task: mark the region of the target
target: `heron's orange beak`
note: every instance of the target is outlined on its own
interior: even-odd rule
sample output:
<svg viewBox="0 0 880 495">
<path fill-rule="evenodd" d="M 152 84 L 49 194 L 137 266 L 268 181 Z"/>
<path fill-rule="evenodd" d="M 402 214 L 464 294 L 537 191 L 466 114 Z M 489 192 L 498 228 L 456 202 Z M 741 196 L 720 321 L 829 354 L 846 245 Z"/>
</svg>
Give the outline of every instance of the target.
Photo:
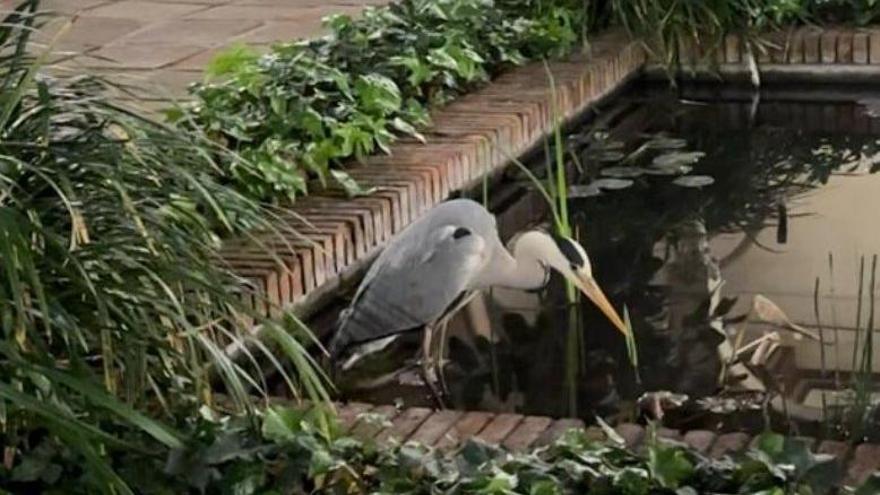
<svg viewBox="0 0 880 495">
<path fill-rule="evenodd" d="M 629 330 L 617 312 L 613 307 L 602 290 L 592 277 L 582 276 L 576 273 L 572 279 L 572 283 L 589 298 L 624 336 L 628 336 Z"/>
</svg>

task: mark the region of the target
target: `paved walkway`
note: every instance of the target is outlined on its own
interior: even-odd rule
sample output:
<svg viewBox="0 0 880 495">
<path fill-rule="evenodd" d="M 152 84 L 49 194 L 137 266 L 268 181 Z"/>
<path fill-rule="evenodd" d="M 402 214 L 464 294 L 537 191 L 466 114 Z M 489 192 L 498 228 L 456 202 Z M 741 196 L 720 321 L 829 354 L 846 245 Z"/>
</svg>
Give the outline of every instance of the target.
<svg viewBox="0 0 880 495">
<path fill-rule="evenodd" d="M 111 72 L 130 82 L 141 82 L 160 91 L 155 97 L 181 96 L 190 82 L 200 79 L 202 68 L 221 47 L 240 42 L 259 47 L 266 47 L 276 42 L 317 36 L 323 33 L 321 19 L 327 15 L 340 13 L 356 15 L 366 6 L 386 4 L 389 0 L 44 0 L 43 7 L 76 20 L 56 46 L 58 51 L 63 53 L 61 65 L 72 70 L 88 69 Z M 64 23 L 57 22 L 40 37 L 45 41 Z M 19 0 L 0 0 L 0 11 L 17 4 Z"/>
</svg>

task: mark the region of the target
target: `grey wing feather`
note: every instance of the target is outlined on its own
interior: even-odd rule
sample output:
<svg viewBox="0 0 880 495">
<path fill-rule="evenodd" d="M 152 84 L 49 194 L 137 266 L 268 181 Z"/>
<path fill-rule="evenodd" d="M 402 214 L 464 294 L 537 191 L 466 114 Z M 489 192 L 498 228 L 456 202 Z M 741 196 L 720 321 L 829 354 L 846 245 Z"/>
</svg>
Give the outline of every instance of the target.
<svg viewBox="0 0 880 495">
<path fill-rule="evenodd" d="M 494 227 L 494 218 L 476 203 L 465 199 L 441 204 L 424 217 L 409 227 L 389 244 L 370 269 L 357 292 L 351 306 L 341 315 L 340 324 L 331 346 L 331 353 L 336 353 L 347 346 L 418 328 L 439 318 L 469 286 L 486 261 L 487 243 L 485 239 L 486 231 L 497 237 Z"/>
</svg>

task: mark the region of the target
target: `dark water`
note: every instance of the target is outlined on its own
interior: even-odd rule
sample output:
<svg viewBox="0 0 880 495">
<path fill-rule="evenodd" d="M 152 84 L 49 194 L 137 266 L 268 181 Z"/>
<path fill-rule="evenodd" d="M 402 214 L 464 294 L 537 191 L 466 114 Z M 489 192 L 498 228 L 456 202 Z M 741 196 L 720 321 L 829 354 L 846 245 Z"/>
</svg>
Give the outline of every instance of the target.
<svg viewBox="0 0 880 495">
<path fill-rule="evenodd" d="M 701 100 L 699 88 L 684 95 L 642 86 L 621 97 L 593 123 L 579 127 L 566 140 L 582 171 L 573 173 L 570 207 L 575 231 L 591 257 L 596 278 L 617 308 L 628 308 L 638 347 L 638 373 L 628 357 L 625 342 L 590 304 L 567 305 L 562 284 L 555 276 L 545 292 L 533 294 L 497 289 L 482 295 L 452 321 L 446 343 L 444 374 L 450 407 L 590 418 L 595 414 L 627 419 L 645 412 L 634 404 L 644 392 L 663 390 L 686 394 L 692 401 L 679 421 L 718 421 L 719 414 L 700 415 L 695 399 L 713 397 L 761 399 L 769 388 L 785 399 L 789 413 L 815 414 L 825 392 L 825 410 L 840 401 L 838 390 L 851 386 L 853 362 L 857 328 L 868 321 L 868 302 L 857 319 L 860 257 L 880 253 L 880 173 L 880 122 L 867 116 L 865 107 L 846 97 L 820 103 L 781 93 L 755 101 L 746 93 L 741 100 Z M 770 299 L 796 323 L 822 335 L 827 347 L 780 329 L 778 345 L 763 363 L 739 369 L 741 381 L 718 380 L 730 349 L 728 337 L 743 327 L 746 344 L 774 329 L 748 312 L 757 293 Z M 410 404 L 426 402 L 425 390 L 411 383 L 411 373 L 402 373 L 377 386 L 349 390 L 351 397 Z M 531 217 L 541 212 L 540 201 L 527 194 L 518 206 L 498 214 L 506 235 L 528 226 Z M 687 173 L 656 174 L 656 156 L 695 151 L 703 154 Z M 626 178 L 632 185 L 594 195 L 595 187 L 583 187 L 608 176 L 634 175 L 618 169 L 622 166 L 643 168 L 653 172 Z M 374 376 L 398 368 L 415 350 L 413 341 L 372 363 Z M 677 184 L 683 176 L 709 177 L 701 188 Z M 531 164 L 540 171 L 546 166 L 540 158 Z M 666 162 L 685 163 L 667 155 Z M 863 297 L 870 292 L 864 280 Z"/>
</svg>

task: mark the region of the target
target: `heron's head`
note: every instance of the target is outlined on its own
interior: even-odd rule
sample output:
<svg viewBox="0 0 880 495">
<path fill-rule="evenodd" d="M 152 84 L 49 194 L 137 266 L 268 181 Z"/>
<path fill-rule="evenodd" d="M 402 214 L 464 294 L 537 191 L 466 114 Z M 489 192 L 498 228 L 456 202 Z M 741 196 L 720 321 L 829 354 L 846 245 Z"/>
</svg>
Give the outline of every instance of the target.
<svg viewBox="0 0 880 495">
<path fill-rule="evenodd" d="M 553 235 L 537 230 L 524 233 L 517 241 L 516 246 L 517 251 L 533 257 L 546 268 L 550 268 L 558 272 L 576 287 L 599 308 L 615 327 L 625 335 L 629 332 L 621 317 L 613 307 L 593 276 L 591 263 L 586 251 L 578 242 L 570 237 Z"/>
</svg>

